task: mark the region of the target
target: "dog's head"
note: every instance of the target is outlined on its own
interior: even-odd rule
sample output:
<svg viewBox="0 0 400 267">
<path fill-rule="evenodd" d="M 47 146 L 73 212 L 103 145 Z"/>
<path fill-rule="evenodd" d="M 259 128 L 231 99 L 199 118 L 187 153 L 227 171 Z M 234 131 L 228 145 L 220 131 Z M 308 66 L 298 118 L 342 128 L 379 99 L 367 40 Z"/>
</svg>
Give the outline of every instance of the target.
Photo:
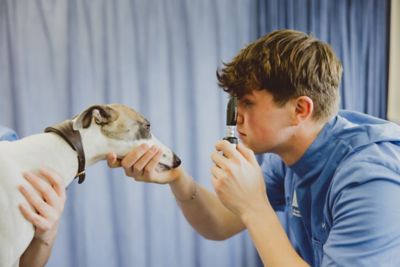
<svg viewBox="0 0 400 267">
<path fill-rule="evenodd" d="M 118 104 L 111 104 L 107 105 L 95 105 L 90 107 L 78 115 L 73 120 L 73 129 L 80 131 L 83 138 L 92 140 L 83 140 L 83 142 L 90 143 L 95 146 L 106 146 L 102 149 L 97 147 L 97 153 L 93 156 L 103 157 L 106 153 L 115 152 L 120 159 L 132 149 L 141 144 L 146 143 L 150 146 L 155 145 L 161 149 L 163 154 L 157 167 L 158 172 L 178 167 L 182 161 L 168 148 L 156 139 L 152 134 L 150 128 L 150 123 L 146 118 L 136 111 L 124 105 Z"/>
</svg>

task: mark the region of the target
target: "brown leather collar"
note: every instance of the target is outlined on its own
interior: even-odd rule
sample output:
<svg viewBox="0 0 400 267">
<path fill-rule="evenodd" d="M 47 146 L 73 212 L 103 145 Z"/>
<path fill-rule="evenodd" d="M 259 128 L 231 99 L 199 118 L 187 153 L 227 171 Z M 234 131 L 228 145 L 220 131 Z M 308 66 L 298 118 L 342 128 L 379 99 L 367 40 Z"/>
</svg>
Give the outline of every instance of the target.
<svg viewBox="0 0 400 267">
<path fill-rule="evenodd" d="M 78 164 L 78 171 L 75 178 L 79 177 L 78 183 L 80 184 L 84 181 L 85 177 L 85 156 L 83 148 L 82 141 L 79 131 L 74 130 L 72 126 L 72 122 L 70 119 L 59 124 L 45 128 L 44 132 L 48 133 L 49 132 L 54 133 L 58 135 L 62 138 L 77 152 Z"/>
</svg>

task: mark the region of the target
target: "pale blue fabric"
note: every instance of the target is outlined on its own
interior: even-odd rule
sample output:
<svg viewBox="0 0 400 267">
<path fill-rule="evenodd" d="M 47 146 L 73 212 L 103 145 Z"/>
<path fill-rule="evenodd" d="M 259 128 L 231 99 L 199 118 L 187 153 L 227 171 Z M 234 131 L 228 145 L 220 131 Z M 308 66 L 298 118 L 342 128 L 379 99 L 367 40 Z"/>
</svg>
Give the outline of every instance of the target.
<svg viewBox="0 0 400 267">
<path fill-rule="evenodd" d="M 343 111 L 326 125 L 301 158 L 293 165 L 287 166 L 275 155 L 265 155 L 262 165 L 266 179 L 268 196 L 274 208 L 285 212 L 292 243 L 302 257 L 313 266 L 400 266 L 400 258 L 397 253 L 400 249 L 400 161 L 400 126 L 356 112 Z"/>
<path fill-rule="evenodd" d="M 1 125 L 0 126 L 0 141 L 13 141 L 18 139 L 18 137 L 16 133 L 12 130 L 8 128 Z"/>
</svg>

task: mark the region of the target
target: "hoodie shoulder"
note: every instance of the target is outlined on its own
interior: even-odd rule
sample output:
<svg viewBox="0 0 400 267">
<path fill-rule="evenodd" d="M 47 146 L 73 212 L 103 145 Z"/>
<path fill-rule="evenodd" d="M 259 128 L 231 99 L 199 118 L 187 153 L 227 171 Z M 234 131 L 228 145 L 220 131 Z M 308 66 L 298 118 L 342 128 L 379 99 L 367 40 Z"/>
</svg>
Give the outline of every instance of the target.
<svg viewBox="0 0 400 267">
<path fill-rule="evenodd" d="M 400 127 L 393 123 L 367 115 L 350 111 L 339 112 L 338 119 L 340 122 L 340 129 L 334 133 L 339 140 L 347 146 L 347 153 L 336 169 L 331 187 L 331 200 L 335 199 L 335 196 L 339 195 L 342 190 L 355 187 L 360 186 L 366 183 L 378 180 L 382 182 L 400 183 Z"/>
<path fill-rule="evenodd" d="M 374 143 L 387 142 L 391 142 L 400 145 L 400 126 L 394 123 L 368 115 L 352 111 L 341 111 L 338 116 L 338 120 L 341 126 L 341 130 L 335 133 L 335 137 L 347 143 L 352 149 L 356 150 L 363 146 L 367 146 Z"/>
</svg>

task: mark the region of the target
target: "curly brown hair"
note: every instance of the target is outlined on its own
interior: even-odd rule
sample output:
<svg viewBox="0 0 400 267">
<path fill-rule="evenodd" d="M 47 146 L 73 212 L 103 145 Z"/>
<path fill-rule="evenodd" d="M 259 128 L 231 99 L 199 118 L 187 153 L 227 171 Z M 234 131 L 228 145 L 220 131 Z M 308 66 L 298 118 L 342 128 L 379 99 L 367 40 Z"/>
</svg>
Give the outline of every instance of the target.
<svg viewBox="0 0 400 267">
<path fill-rule="evenodd" d="M 274 31 L 250 44 L 239 52 L 230 63 L 224 63 L 224 68 L 217 71 L 218 84 L 225 91 L 240 98 L 254 90 L 265 90 L 271 94 L 275 102 L 281 106 L 291 99 L 301 96 L 309 96 L 313 101 L 314 105 L 313 120 L 326 120 L 337 112 L 339 96 L 339 86 L 342 74 L 342 65 L 329 45 L 303 32 L 287 29 Z"/>
</svg>

